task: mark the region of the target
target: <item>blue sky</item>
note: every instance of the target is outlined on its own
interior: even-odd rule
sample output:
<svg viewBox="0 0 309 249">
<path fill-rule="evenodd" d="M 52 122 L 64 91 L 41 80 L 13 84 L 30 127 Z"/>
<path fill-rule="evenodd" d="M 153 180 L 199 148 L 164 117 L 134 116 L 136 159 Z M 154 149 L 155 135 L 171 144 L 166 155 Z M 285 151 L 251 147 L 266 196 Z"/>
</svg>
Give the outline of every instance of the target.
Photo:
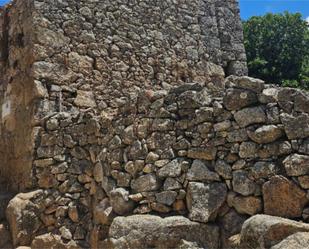
<svg viewBox="0 0 309 249">
<path fill-rule="evenodd" d="M 241 15 L 243 19 L 246 19 L 252 16 L 257 15 L 262 15 L 268 12 L 276 13 L 278 12 L 282 12 L 287 10 L 294 13 L 295 12 L 299 12 L 303 14 L 304 18 L 305 18 L 309 17 L 309 5 L 309 0 L 240 0 Z M 2 5 L 8 2 L 8 0 L 0 0 L 0 5 Z"/>
<path fill-rule="evenodd" d="M 287 11 L 294 13 L 297 12 L 301 12 L 304 17 L 305 18 L 309 17 L 309 0 L 239 0 L 240 4 L 241 11 L 241 15 L 243 19 L 247 19 L 249 17 L 256 15 L 262 15 L 269 12 L 274 13 L 282 12 Z"/>
</svg>

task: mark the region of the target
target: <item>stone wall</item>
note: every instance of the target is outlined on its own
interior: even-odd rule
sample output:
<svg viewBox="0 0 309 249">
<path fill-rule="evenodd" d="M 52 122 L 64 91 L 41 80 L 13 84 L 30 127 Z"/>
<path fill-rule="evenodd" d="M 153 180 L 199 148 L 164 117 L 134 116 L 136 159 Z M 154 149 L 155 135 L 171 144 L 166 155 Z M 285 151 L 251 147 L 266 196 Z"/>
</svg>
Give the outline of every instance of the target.
<svg viewBox="0 0 309 249">
<path fill-rule="evenodd" d="M 227 248 L 227 238 L 240 232 L 241 225 L 250 216 L 261 213 L 303 220 L 308 220 L 307 195 L 309 172 L 309 127 L 308 92 L 265 85 L 263 81 L 247 77 L 241 25 L 236 1 L 205 0 L 149 1 L 84 1 L 18 0 L 2 10 L 1 23 L 1 88 L 1 156 L 0 179 L 11 191 L 23 192 L 11 200 L 6 212 L 14 246 L 32 244 L 32 248 L 48 247 L 46 243 L 57 244 L 61 248 L 120 248 L 159 247 L 167 243 L 172 248 L 178 247 L 181 239 L 197 243 L 199 247 Z M 132 216 L 135 214 L 152 214 L 156 216 Z M 201 236 L 202 231 L 212 235 L 205 238 Z M 167 230 L 171 238 L 163 237 Z"/>
<path fill-rule="evenodd" d="M 252 215 L 262 213 L 289 218 L 308 220 L 307 202 L 309 149 L 308 144 L 309 127 L 308 93 L 293 89 L 265 85 L 262 81 L 246 77 L 230 76 L 224 82 L 225 90 L 218 92 L 194 83 L 181 85 L 168 91 L 142 91 L 118 109 L 117 115 L 96 115 L 92 110 L 76 113 L 63 112 L 52 115 L 45 119 L 36 146 L 36 158 L 34 165 L 39 190 L 31 201 L 35 207 L 34 217 L 38 217 L 27 234 L 21 226 L 19 233 L 26 235 L 26 240 L 16 238 L 15 243 L 26 244 L 31 242 L 29 234 L 43 233 L 49 231 L 57 231 L 65 239 L 90 243 L 93 235 L 97 232 L 102 240 L 106 239 L 109 227 L 115 217 L 137 214 L 153 214 L 161 216 L 183 215 L 193 221 L 215 225 L 220 232 L 221 248 L 225 248 L 226 239 L 235 234 L 239 233 L 243 222 Z M 117 249 L 122 242 L 112 240 L 103 243 L 111 243 Z M 44 199 L 44 205 L 37 205 Z M 213 238 L 219 240 L 219 233 Z"/>
<path fill-rule="evenodd" d="M 174 85 L 192 81 L 219 87 L 225 73 L 243 75 L 247 72 L 239 12 L 236 1 L 229 2 L 208 0 L 182 1 L 131 1 L 127 4 L 120 1 L 82 1 L 16 0 L 1 10 L 1 50 L 2 62 L 1 71 L 2 93 L 1 97 L 2 111 L 2 134 L 1 151 L 3 160 L 1 174 L 6 181 L 5 185 L 14 191 L 31 188 L 31 163 L 33 151 L 33 142 L 37 131 L 34 127 L 47 115 L 61 111 L 76 112 L 82 109 L 92 108 L 98 113 L 105 111 L 113 112 L 122 105 L 123 101 L 143 89 L 167 89 Z"/>
</svg>

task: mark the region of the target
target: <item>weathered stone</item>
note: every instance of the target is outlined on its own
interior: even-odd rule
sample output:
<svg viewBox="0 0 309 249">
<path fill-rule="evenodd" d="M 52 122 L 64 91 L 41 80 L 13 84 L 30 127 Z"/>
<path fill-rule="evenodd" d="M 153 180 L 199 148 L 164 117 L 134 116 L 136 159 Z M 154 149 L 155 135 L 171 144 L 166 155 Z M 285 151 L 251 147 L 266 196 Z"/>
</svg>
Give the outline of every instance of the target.
<svg viewBox="0 0 309 249">
<path fill-rule="evenodd" d="M 181 162 L 177 159 L 175 159 L 158 170 L 157 174 L 160 178 L 173 177 L 177 177 L 181 175 Z"/>
<path fill-rule="evenodd" d="M 250 91 L 238 89 L 228 89 L 223 99 L 224 106 L 229 110 L 238 110 L 245 107 L 249 106 L 256 103 L 258 99 L 256 93 Z"/>
<path fill-rule="evenodd" d="M 95 101 L 94 94 L 91 92 L 79 90 L 77 92 L 77 96 L 74 102 L 75 104 L 76 105 L 83 108 L 91 108 L 96 107 L 96 103 Z"/>
<path fill-rule="evenodd" d="M 138 161 L 132 162 L 134 161 L 130 161 L 126 163 L 124 168 L 125 168 L 126 171 L 131 174 L 131 176 L 135 177 L 137 173 L 141 171 L 144 167 L 144 162 L 142 161 Z"/>
<path fill-rule="evenodd" d="M 306 192 L 300 189 L 296 184 L 282 176 L 274 176 L 267 182 L 263 186 L 264 211 L 265 214 L 289 218 L 301 217 L 303 208 L 304 208 L 308 201 L 306 198 Z"/>
<path fill-rule="evenodd" d="M 221 176 L 225 179 L 232 179 L 232 168 L 229 164 L 222 160 L 218 160 L 215 165 L 215 171 Z"/>
<path fill-rule="evenodd" d="M 198 246 L 198 244 L 194 242 L 190 242 L 183 240 L 182 239 L 176 248 L 177 249 L 202 249 L 202 248 Z"/>
<path fill-rule="evenodd" d="M 257 153 L 259 148 L 258 144 L 251 142 L 242 142 L 239 149 L 239 156 L 242 158 L 253 158 L 257 157 Z"/>
<path fill-rule="evenodd" d="M 200 247 L 206 248 L 219 249 L 219 230 L 216 226 L 194 222 L 184 217 L 178 216 L 169 217 L 163 219 L 158 216 L 146 215 L 134 215 L 132 216 L 115 218 L 109 230 L 109 236 L 111 239 L 107 241 L 111 248 L 122 248 L 125 246 L 129 248 L 176 248 L 182 239 L 188 241 L 196 242 Z"/>
<path fill-rule="evenodd" d="M 138 178 L 131 181 L 131 188 L 136 192 L 141 192 L 154 191 L 159 189 L 161 185 L 159 179 L 157 179 L 156 175 L 152 174 L 148 174 L 138 177 Z"/>
<path fill-rule="evenodd" d="M 69 205 L 68 214 L 69 216 L 72 221 L 77 223 L 78 221 L 79 223 L 79 215 L 77 207 L 78 206 L 72 205 L 70 207 Z"/>
<path fill-rule="evenodd" d="M 120 187 L 129 187 L 130 185 L 131 179 L 131 175 L 127 173 L 115 170 L 114 169 L 111 173 L 112 177 L 117 181 L 117 186 Z"/>
<path fill-rule="evenodd" d="M 196 159 L 207 160 L 214 160 L 216 158 L 217 148 L 213 146 L 209 146 L 211 147 L 196 149 L 190 149 L 187 156 L 190 158 Z"/>
<path fill-rule="evenodd" d="M 309 240 L 309 232 L 298 232 L 296 233 L 291 235 L 286 238 L 279 243 L 274 246 L 271 247 L 271 249 L 296 249 L 294 248 L 300 249 L 304 249 L 308 248 Z"/>
<path fill-rule="evenodd" d="M 225 184 L 221 183 L 212 183 L 208 184 L 193 182 L 188 183 L 187 193 L 186 200 L 189 213 L 189 218 L 195 221 L 207 223 L 207 222 L 215 219 L 220 208 L 225 201 L 227 193 L 227 189 Z"/>
<path fill-rule="evenodd" d="M 182 186 L 179 181 L 178 181 L 174 178 L 167 178 L 164 183 L 164 187 L 163 185 L 164 190 L 174 190 L 181 189 L 182 187 Z"/>
<path fill-rule="evenodd" d="M 273 103 L 278 101 L 278 94 L 279 90 L 276 88 L 266 88 L 268 89 L 264 89 L 262 93 L 259 96 L 259 102 L 267 104 L 268 103 Z"/>
<path fill-rule="evenodd" d="M 309 114 L 305 113 L 302 113 L 297 116 L 294 116 L 284 113 L 280 115 L 280 117 L 281 121 L 284 126 L 285 133 L 286 133 L 288 138 L 292 140 L 293 139 L 305 138 L 309 136 Z"/>
<path fill-rule="evenodd" d="M 279 170 L 278 166 L 276 164 L 269 162 L 259 161 L 261 162 L 256 162 L 249 170 L 249 175 L 253 178 L 257 180 L 261 178 L 266 178 L 266 179 L 277 174 Z"/>
<path fill-rule="evenodd" d="M 264 89 L 264 81 L 262 80 L 246 76 L 237 77 L 233 76 L 231 76 L 226 79 L 226 80 L 232 82 L 234 87 L 240 88 L 242 89 L 246 89 L 259 93 Z"/>
<path fill-rule="evenodd" d="M 234 114 L 234 117 L 236 121 L 240 126 L 241 127 L 245 127 L 252 124 L 265 123 L 266 121 L 266 115 L 262 107 L 249 107 L 251 108 L 246 108 L 239 111 Z"/>
<path fill-rule="evenodd" d="M 39 215 L 40 211 L 38 206 L 34 204 L 31 200 L 35 198 L 39 197 L 43 195 L 43 190 L 39 190 L 25 194 L 19 194 L 12 199 L 9 203 L 6 212 L 6 217 L 9 224 L 12 237 L 13 244 L 14 246 L 21 245 L 29 245 L 32 239 L 32 236 L 37 232 L 41 225 L 41 220 L 40 222 Z"/>
<path fill-rule="evenodd" d="M 151 204 L 151 210 L 161 213 L 167 213 L 171 212 L 171 207 L 165 205 L 161 203 L 153 202 Z"/>
<path fill-rule="evenodd" d="M 187 180 L 192 181 L 220 181 L 220 178 L 218 174 L 209 170 L 206 165 L 202 161 L 198 160 L 194 160 L 186 176 Z"/>
<path fill-rule="evenodd" d="M 246 130 L 244 129 L 239 129 L 241 130 L 236 130 L 229 132 L 227 137 L 227 141 L 231 143 L 238 142 L 243 142 L 248 140 L 248 136 Z"/>
<path fill-rule="evenodd" d="M 219 122 L 221 123 L 216 123 L 213 127 L 216 132 L 224 131 L 229 129 L 231 127 L 231 123 L 228 119 L 227 121 Z"/>
<path fill-rule="evenodd" d="M 262 144 L 274 142 L 282 136 L 283 136 L 283 133 L 281 129 L 274 125 L 265 125 L 255 130 L 254 132 L 248 131 L 248 135 L 250 138 L 252 140 L 257 143 Z"/>
<path fill-rule="evenodd" d="M 164 192 L 157 193 L 156 196 L 156 201 L 159 203 L 164 204 L 169 206 L 173 204 L 176 199 L 177 195 L 177 192 L 173 191 L 162 191 Z"/>
<path fill-rule="evenodd" d="M 228 204 L 236 209 L 238 213 L 243 214 L 247 214 L 251 216 L 252 216 L 261 212 L 262 212 L 262 202 L 260 198 L 251 196 L 246 197 L 242 196 L 232 195 L 230 198 L 230 193 L 228 199 Z"/>
<path fill-rule="evenodd" d="M 248 172 L 242 170 L 238 170 L 233 172 L 233 181 L 232 179 L 233 190 L 238 193 L 244 196 L 248 196 L 253 194 L 257 191 L 258 187 L 256 183 L 252 180 L 248 178 Z"/>
<path fill-rule="evenodd" d="M 242 228 L 241 235 L 241 248 L 269 248 L 283 240 L 290 235 L 299 232 L 309 232 L 309 225 L 291 220 L 286 219 L 267 215 L 256 215 L 247 220 L 244 224 Z"/>
<path fill-rule="evenodd" d="M 283 161 L 283 164 L 287 173 L 287 175 L 292 176 L 300 176 L 304 175 L 309 174 L 309 156 L 305 155 L 293 154 L 289 156 Z"/>
<path fill-rule="evenodd" d="M 54 234 L 50 233 L 46 233 L 48 234 L 45 234 L 35 237 L 31 244 L 31 249 L 40 249 L 44 248 L 57 249 L 82 249 L 75 243 L 77 242 L 72 241 L 72 240 L 67 243 L 64 243 L 59 235 Z"/>
<path fill-rule="evenodd" d="M 125 215 L 133 211 L 135 205 L 133 201 L 129 199 L 129 192 L 122 188 L 118 188 L 116 189 L 111 191 L 110 194 L 110 203 L 113 209 L 113 211 L 119 215 Z"/>
<path fill-rule="evenodd" d="M 297 92 L 294 98 L 295 103 L 294 105 L 295 111 L 309 113 L 309 96 L 308 92 L 302 91 L 297 91 Z"/>
</svg>

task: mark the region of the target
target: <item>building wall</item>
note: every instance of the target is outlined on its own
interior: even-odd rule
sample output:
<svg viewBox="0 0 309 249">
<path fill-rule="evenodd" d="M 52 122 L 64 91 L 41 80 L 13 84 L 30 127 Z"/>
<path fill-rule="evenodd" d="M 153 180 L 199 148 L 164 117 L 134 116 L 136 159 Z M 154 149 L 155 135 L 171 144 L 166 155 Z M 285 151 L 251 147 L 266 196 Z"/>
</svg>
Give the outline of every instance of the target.
<svg viewBox="0 0 309 249">
<path fill-rule="evenodd" d="M 3 188 L 7 188 L 13 191 L 22 190 L 32 187 L 32 181 L 31 177 L 32 173 L 33 135 L 33 120 L 36 92 L 32 77 L 31 68 L 34 59 L 33 55 L 32 30 L 32 16 L 33 2 L 29 1 L 16 1 L 13 6 L 1 10 L 0 24 L 1 28 L 1 46 L 0 50 L 1 58 L 0 94 L 1 114 L 1 140 L 0 144 L 1 162 L 0 176 Z"/>
</svg>

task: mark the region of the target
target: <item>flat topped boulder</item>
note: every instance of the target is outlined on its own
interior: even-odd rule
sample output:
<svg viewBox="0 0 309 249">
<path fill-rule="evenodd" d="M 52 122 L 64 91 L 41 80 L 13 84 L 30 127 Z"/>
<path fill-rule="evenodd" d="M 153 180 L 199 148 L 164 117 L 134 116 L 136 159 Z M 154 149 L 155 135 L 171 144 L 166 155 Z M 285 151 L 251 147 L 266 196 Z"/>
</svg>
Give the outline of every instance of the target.
<svg viewBox="0 0 309 249">
<path fill-rule="evenodd" d="M 193 222 L 186 218 L 181 216 L 174 216 L 166 218 L 162 218 L 158 216 L 150 215 L 133 215 L 126 217 L 118 217 L 114 219 L 109 231 L 109 239 L 103 242 L 101 246 L 104 248 L 170 248 L 178 248 L 183 243 L 182 240 L 191 242 L 203 248 L 208 248 L 215 249 L 219 248 L 219 230 L 217 226 Z"/>
</svg>

